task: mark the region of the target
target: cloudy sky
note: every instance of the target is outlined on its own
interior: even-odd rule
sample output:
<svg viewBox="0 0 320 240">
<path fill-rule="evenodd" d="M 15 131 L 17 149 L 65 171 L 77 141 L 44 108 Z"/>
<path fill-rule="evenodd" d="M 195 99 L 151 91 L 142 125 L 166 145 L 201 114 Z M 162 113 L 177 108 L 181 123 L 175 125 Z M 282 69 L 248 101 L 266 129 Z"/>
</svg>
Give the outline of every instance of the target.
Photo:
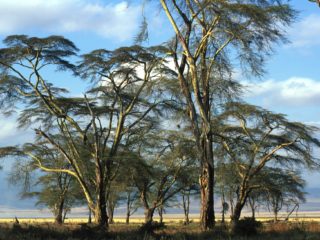
<svg viewBox="0 0 320 240">
<path fill-rule="evenodd" d="M 142 11 L 141 1 L 135 0 L 122 1 L 106 0 L 0 0 L 0 40 L 11 34 L 24 34 L 42 37 L 50 35 L 62 35 L 71 40 L 79 47 L 82 53 L 99 48 L 113 49 L 120 46 L 132 44 L 141 22 L 143 11 L 148 20 L 150 32 L 149 44 L 160 44 L 173 34 L 171 28 L 165 16 L 155 8 L 147 5 Z M 320 9 L 306 0 L 292 0 L 291 4 L 300 12 L 296 21 L 287 32 L 290 42 L 276 47 L 276 52 L 269 60 L 266 66 L 267 74 L 258 80 L 246 78 L 239 76 L 239 81 L 243 82 L 247 87 L 246 99 L 250 102 L 277 112 L 287 114 L 289 119 L 303 122 L 320 126 L 320 63 L 319 59 L 320 53 Z M 0 116 L 1 129 L 0 134 L 0 146 L 22 143 L 30 137 L 30 130 L 17 130 L 13 116 L 9 119 Z M 10 168 L 10 163 L 3 163 L 4 168 L 0 173 L 0 190 L 5 193 L 5 197 L 0 200 L 0 218 L 1 216 L 1 207 L 18 207 L 24 208 L 32 207 L 33 202 L 22 203 L 18 206 L 14 200 L 18 190 L 5 183 L 6 176 Z M 306 172 L 304 175 L 308 182 L 308 188 L 314 190 L 319 187 L 320 174 Z M 84 86 L 79 80 L 70 78 L 68 82 L 60 82 L 64 86 L 73 86 L 77 83 L 79 93 L 83 90 Z"/>
</svg>

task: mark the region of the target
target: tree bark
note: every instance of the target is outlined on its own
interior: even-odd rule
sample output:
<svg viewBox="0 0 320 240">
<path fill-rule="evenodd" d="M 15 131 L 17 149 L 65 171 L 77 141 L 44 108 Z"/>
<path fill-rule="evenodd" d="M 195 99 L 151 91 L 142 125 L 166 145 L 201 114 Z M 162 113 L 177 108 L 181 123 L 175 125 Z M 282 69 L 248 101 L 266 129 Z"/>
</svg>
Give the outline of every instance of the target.
<svg viewBox="0 0 320 240">
<path fill-rule="evenodd" d="M 233 214 L 231 218 L 231 231 L 234 233 L 240 218 L 242 210 L 246 202 L 246 201 L 248 194 L 248 193 L 243 190 L 242 190 L 237 200 L 236 205 L 235 205 Z"/>
<path fill-rule="evenodd" d="M 109 202 L 107 209 L 108 211 L 108 218 L 109 216 L 108 222 L 109 224 L 113 224 L 114 222 L 114 217 L 113 219 L 114 213 L 114 206 L 113 204 Z"/>
<path fill-rule="evenodd" d="M 200 178 L 201 203 L 200 221 L 201 227 L 204 230 L 211 229 L 213 228 L 215 223 L 214 208 L 214 195 L 213 191 L 214 179 L 214 170 L 212 166 L 207 162 L 206 162 L 202 164 L 202 172 Z"/>
<path fill-rule="evenodd" d="M 147 224 L 151 224 L 153 221 L 153 217 L 155 209 L 156 208 L 147 208 L 149 209 L 145 209 L 145 222 L 146 226 Z"/>
<path fill-rule="evenodd" d="M 127 194 L 126 212 L 126 224 L 129 224 L 130 218 L 130 214 L 131 216 L 130 211 L 130 195 L 131 195 L 129 191 Z"/>
<path fill-rule="evenodd" d="M 222 220 L 221 221 L 224 225 L 225 221 L 225 206 L 224 208 L 225 204 L 225 201 L 224 190 L 222 190 L 221 202 L 222 206 Z"/>
<path fill-rule="evenodd" d="M 187 193 L 185 193 L 182 195 L 184 215 L 184 224 L 187 225 L 190 223 L 189 217 L 190 201 L 190 191 L 187 191 Z"/>
<path fill-rule="evenodd" d="M 128 211 L 126 214 L 126 224 L 129 224 L 130 220 L 130 213 Z"/>
<path fill-rule="evenodd" d="M 158 211 L 161 225 L 163 222 L 163 213 L 164 211 L 163 206 L 160 206 L 158 209 Z"/>
<path fill-rule="evenodd" d="M 108 218 L 106 206 L 106 194 L 104 185 L 101 183 L 97 186 L 99 186 L 99 194 L 97 195 L 97 199 L 96 204 L 94 209 L 92 209 L 94 213 L 95 222 L 99 227 L 103 228 L 108 229 L 109 225 L 108 224 Z"/>
<path fill-rule="evenodd" d="M 92 212 L 90 208 L 89 207 L 88 221 L 89 224 L 93 223 L 92 222 Z"/>
<path fill-rule="evenodd" d="M 231 218 L 231 232 L 233 232 L 234 233 L 236 229 L 239 222 L 239 221 L 241 214 L 241 213 L 243 206 L 240 202 L 237 202 L 234 209 L 234 212 Z"/>
<path fill-rule="evenodd" d="M 64 198 L 60 198 L 60 201 L 57 207 L 55 217 L 55 223 L 60 224 L 64 223 L 63 222 L 63 220 L 64 216 L 63 218 L 64 202 Z"/>
<path fill-rule="evenodd" d="M 255 219 L 255 214 L 256 206 L 255 202 L 256 202 L 254 198 L 253 197 L 249 197 L 248 200 L 252 213 L 252 219 Z"/>
<path fill-rule="evenodd" d="M 104 203 L 100 203 L 98 202 L 94 211 L 94 216 L 95 222 L 99 227 L 104 228 L 108 228 L 108 218 L 106 208 L 106 204 Z"/>
<path fill-rule="evenodd" d="M 274 222 L 277 222 L 278 220 L 278 212 L 276 209 L 274 212 Z"/>
</svg>

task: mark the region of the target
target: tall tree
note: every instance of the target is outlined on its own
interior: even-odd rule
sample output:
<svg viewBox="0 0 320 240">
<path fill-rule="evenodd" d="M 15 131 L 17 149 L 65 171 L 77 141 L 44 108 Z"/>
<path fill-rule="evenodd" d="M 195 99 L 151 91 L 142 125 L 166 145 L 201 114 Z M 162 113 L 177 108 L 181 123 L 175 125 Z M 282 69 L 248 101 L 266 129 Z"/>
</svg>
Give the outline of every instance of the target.
<svg viewBox="0 0 320 240">
<path fill-rule="evenodd" d="M 201 225 L 203 229 L 213 228 L 215 222 L 214 213 L 214 160 L 212 131 L 217 127 L 211 124 L 211 119 L 217 105 L 218 107 L 216 94 L 220 91 L 226 91 L 226 89 L 218 89 L 215 81 L 227 79 L 230 68 L 230 62 L 234 59 L 240 59 L 241 65 L 257 75 L 262 74 L 264 57 L 270 53 L 272 43 L 283 40 L 283 33 L 280 27 L 289 24 L 293 17 L 294 13 L 290 7 L 281 1 L 251 0 L 230 1 L 220 0 L 215 1 L 207 0 L 159 0 L 171 24 L 176 35 L 171 44 L 171 56 L 178 74 L 178 79 L 185 102 L 185 112 L 190 121 L 198 150 L 201 167 L 200 181 L 201 191 Z"/>
</svg>

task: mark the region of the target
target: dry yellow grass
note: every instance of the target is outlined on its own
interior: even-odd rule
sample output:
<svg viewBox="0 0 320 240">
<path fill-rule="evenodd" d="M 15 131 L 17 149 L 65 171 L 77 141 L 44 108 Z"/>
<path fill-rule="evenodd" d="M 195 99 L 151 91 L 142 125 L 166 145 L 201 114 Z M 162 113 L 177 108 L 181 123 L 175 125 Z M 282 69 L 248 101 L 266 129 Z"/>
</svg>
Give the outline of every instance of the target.
<svg viewBox="0 0 320 240">
<path fill-rule="evenodd" d="M 300 213 L 298 217 L 294 216 L 288 219 L 291 222 L 320 222 L 320 218 L 319 213 L 305 213 Z M 53 223 L 55 218 L 18 218 L 20 223 L 33 224 L 33 223 L 37 224 L 44 223 Z M 183 215 L 179 214 L 167 214 L 164 218 L 164 223 L 182 223 L 184 220 Z M 64 223 L 72 223 L 76 224 L 87 223 L 88 218 L 67 218 Z M 139 224 L 143 224 L 144 220 L 143 216 L 132 216 L 130 219 L 130 223 Z M 273 217 L 269 215 L 261 215 L 256 218 L 257 221 L 266 222 L 272 221 Z M 0 218 L 0 223 L 15 223 L 15 218 Z M 190 220 L 195 223 L 199 223 L 199 216 L 196 214 L 190 214 Z M 114 218 L 115 223 L 125 223 L 125 217 L 119 216 Z M 217 221 L 221 221 L 221 218 L 219 216 L 215 218 Z M 284 220 L 284 216 L 280 216 L 278 220 Z M 159 217 L 155 217 L 154 220 L 159 221 Z M 229 218 L 226 218 L 226 221 L 229 221 Z"/>
</svg>

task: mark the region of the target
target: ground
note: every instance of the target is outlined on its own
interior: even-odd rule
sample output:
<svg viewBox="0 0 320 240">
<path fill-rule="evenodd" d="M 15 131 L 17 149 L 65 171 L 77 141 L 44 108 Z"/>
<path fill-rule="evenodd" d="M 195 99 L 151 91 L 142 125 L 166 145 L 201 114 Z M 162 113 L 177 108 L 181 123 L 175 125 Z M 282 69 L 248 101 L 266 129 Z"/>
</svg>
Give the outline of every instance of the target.
<svg viewBox="0 0 320 240">
<path fill-rule="evenodd" d="M 218 223 L 216 229 L 212 231 L 201 232 L 198 223 L 192 223 L 187 226 L 175 221 L 169 221 L 163 226 L 156 227 L 154 231 L 148 233 L 141 230 L 142 223 L 132 223 L 128 225 L 121 223 L 111 224 L 108 232 L 106 233 L 98 229 L 93 225 L 88 225 L 84 223 L 67 223 L 61 226 L 53 224 L 52 222 L 19 221 L 18 225 L 11 220 L 6 222 L 2 221 L 0 224 L 0 240 L 13 240 L 30 239 L 34 240 L 47 239 L 56 239 L 77 240 L 92 239 L 137 240 L 203 240 L 216 240 L 222 240 L 226 239 L 231 240 L 256 240 L 260 239 L 291 240 L 298 240 L 302 239 L 313 240 L 320 240 L 320 222 L 312 221 L 280 222 L 276 223 L 268 222 L 263 222 L 256 235 L 251 236 L 241 235 L 230 235 L 226 227 Z"/>
</svg>

